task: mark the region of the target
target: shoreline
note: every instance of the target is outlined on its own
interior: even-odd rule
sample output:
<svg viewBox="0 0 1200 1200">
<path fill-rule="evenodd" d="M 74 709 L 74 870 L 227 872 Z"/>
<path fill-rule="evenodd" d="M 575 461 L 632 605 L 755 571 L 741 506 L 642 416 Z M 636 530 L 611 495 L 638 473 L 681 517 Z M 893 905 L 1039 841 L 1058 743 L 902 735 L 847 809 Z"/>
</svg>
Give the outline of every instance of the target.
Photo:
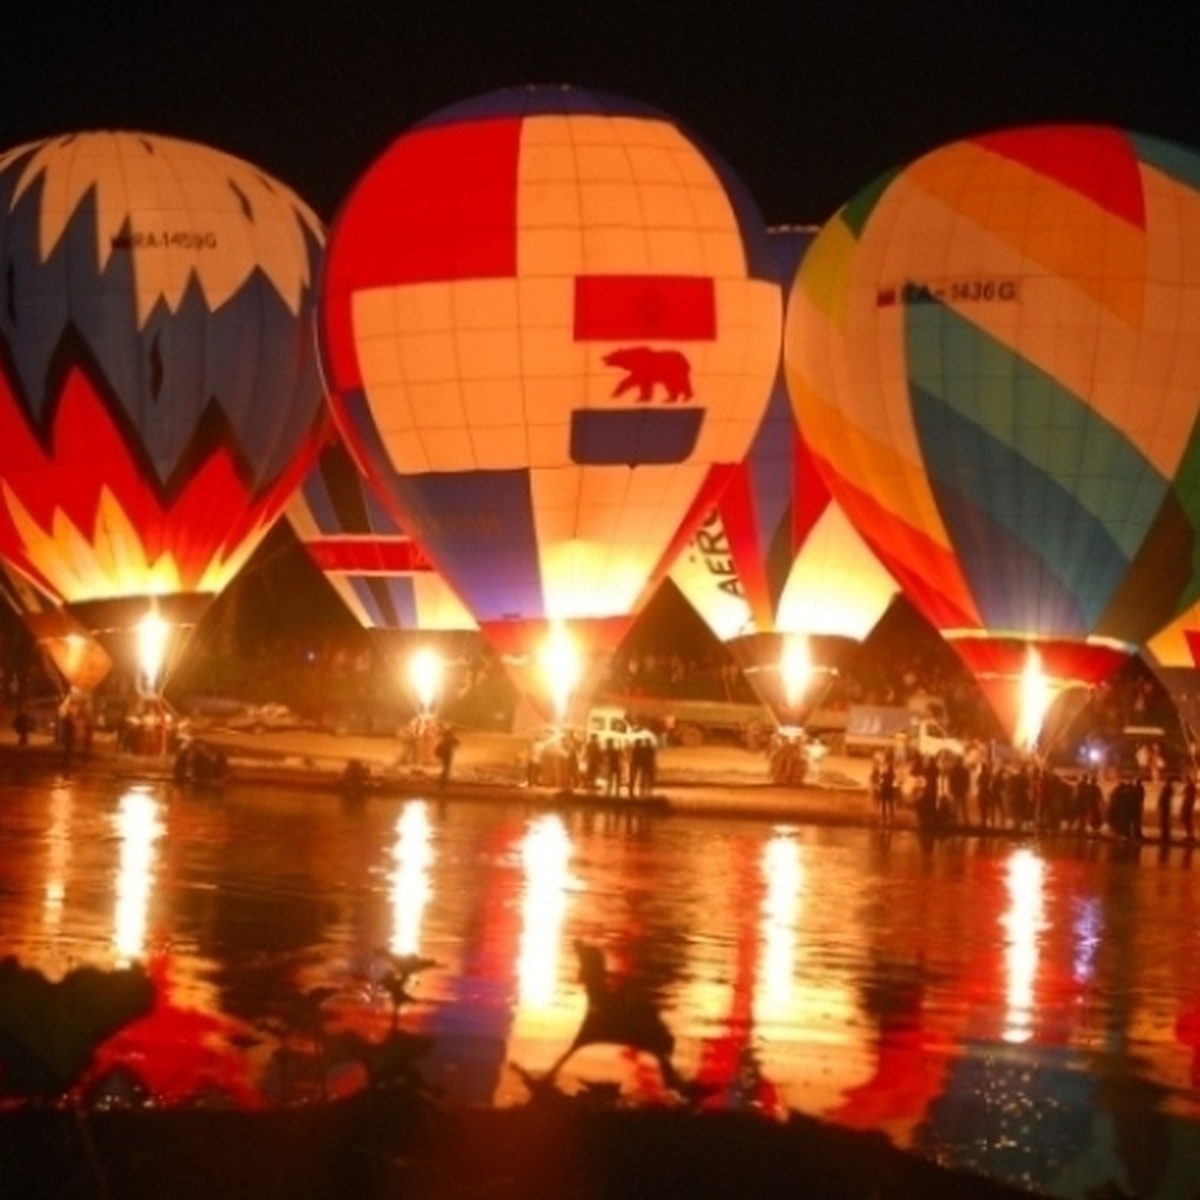
<svg viewBox="0 0 1200 1200">
<path fill-rule="evenodd" d="M 1124 850 L 1192 851 L 1198 847 L 1175 833 L 1165 846 L 1147 821 L 1142 838 L 1123 838 L 1106 826 L 1099 830 L 1039 829 L 1026 826 L 969 824 L 922 830 L 913 806 L 899 803 L 890 822 L 884 825 L 865 780 L 868 760 L 837 759 L 813 781 L 798 785 L 770 782 L 764 757 L 733 746 L 674 747 L 661 751 L 657 785 L 651 795 L 634 797 L 527 783 L 518 755 L 524 739 L 513 735 L 464 731 L 462 751 L 444 788 L 437 764 L 398 762 L 395 739 L 354 737 L 301 730 L 252 734 L 213 729 L 194 735 L 194 740 L 227 754 L 228 771 L 220 780 L 176 782 L 173 775 L 174 755 L 119 752 L 111 736 L 98 738 L 88 754 L 77 753 L 64 772 L 61 748 L 45 735 L 21 748 L 10 731 L 0 732 L 0 785 L 85 779 L 118 785 L 157 782 L 219 796 L 224 787 L 323 795 L 343 806 L 390 799 L 421 799 L 438 803 L 465 801 L 500 803 L 565 814 L 588 812 L 628 819 L 679 816 L 764 822 L 783 827 L 853 827 L 885 834 L 912 833 L 932 842 L 958 836 L 1013 841 L 1060 839 Z M 341 778 L 348 762 L 356 759 L 368 769 L 367 784 L 348 790 Z"/>
<path fill-rule="evenodd" d="M 770 782 L 765 757 L 733 746 L 663 749 L 653 794 L 642 798 L 527 783 L 520 755 L 526 743 L 518 736 L 465 731 L 448 782 L 442 788 L 437 764 L 399 764 L 394 739 L 339 736 L 304 730 L 253 734 L 212 729 L 196 733 L 193 739 L 225 754 L 229 768 L 221 781 L 184 783 L 180 786 L 217 791 L 220 786 L 274 788 L 330 795 L 331 799 L 365 801 L 377 798 L 502 801 L 550 810 L 746 818 L 794 824 L 879 825 L 868 789 L 843 772 L 797 786 Z M 64 770 L 62 749 L 45 736 L 21 748 L 10 733 L 0 737 L 0 779 L 28 773 L 65 778 L 111 779 L 118 782 L 173 781 L 173 754 L 147 755 L 118 751 L 111 737 L 98 736 L 87 755 L 78 750 Z M 362 763 L 370 774 L 364 786 L 350 791 L 343 786 L 342 774 L 351 759 Z M 898 809 L 894 829 L 916 829 L 912 814 Z"/>
</svg>

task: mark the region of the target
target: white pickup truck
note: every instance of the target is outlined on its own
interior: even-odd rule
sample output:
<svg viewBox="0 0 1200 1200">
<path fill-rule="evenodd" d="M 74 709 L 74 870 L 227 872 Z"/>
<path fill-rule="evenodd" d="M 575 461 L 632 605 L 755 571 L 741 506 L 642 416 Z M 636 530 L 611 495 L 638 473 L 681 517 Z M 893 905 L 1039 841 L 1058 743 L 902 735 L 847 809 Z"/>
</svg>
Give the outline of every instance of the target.
<svg viewBox="0 0 1200 1200">
<path fill-rule="evenodd" d="M 845 753 L 869 755 L 879 750 L 900 750 L 918 753 L 924 757 L 936 756 L 944 752 L 959 756 L 963 755 L 965 748 L 962 740 L 947 733 L 942 722 L 933 716 L 925 715 L 904 707 L 871 705 L 852 705 L 849 710 L 844 742 Z"/>
</svg>

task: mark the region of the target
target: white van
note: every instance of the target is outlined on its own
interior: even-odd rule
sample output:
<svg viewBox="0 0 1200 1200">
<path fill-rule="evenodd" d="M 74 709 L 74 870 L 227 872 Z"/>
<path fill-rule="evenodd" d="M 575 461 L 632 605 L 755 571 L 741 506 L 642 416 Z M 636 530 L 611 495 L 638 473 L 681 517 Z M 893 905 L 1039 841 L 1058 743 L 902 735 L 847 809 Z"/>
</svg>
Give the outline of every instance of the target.
<svg viewBox="0 0 1200 1200">
<path fill-rule="evenodd" d="M 590 739 L 592 735 L 596 736 L 601 746 L 605 746 L 614 741 L 622 749 L 638 741 L 646 739 L 655 740 L 651 731 L 640 728 L 633 723 L 624 709 L 614 706 L 602 705 L 592 707 L 588 713 L 585 728 L 585 739 Z"/>
</svg>

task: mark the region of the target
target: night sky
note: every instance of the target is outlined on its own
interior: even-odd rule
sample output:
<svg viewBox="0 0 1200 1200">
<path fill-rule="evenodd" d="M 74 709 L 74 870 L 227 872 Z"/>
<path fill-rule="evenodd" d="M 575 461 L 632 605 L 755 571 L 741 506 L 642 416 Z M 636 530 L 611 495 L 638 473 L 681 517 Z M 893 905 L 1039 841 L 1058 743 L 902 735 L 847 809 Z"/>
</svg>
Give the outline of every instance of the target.
<svg viewBox="0 0 1200 1200">
<path fill-rule="evenodd" d="M 770 223 L 819 223 L 874 176 L 954 138 L 983 130 L 1043 121 L 1099 121 L 1200 145 L 1200 12 L 1184 1 L 1113 6 L 1055 2 L 858 4 L 845 0 L 778 0 L 774 3 L 577 2 L 352 0 L 316 5 L 221 0 L 74 4 L 29 1 L 6 6 L 0 79 L 0 146 L 86 128 L 126 128 L 193 138 L 242 156 L 289 183 L 328 221 L 353 183 L 388 143 L 415 121 L 445 105 L 495 88 L 536 83 L 569 83 L 627 95 L 669 111 L 720 153 L 749 186 Z"/>
</svg>

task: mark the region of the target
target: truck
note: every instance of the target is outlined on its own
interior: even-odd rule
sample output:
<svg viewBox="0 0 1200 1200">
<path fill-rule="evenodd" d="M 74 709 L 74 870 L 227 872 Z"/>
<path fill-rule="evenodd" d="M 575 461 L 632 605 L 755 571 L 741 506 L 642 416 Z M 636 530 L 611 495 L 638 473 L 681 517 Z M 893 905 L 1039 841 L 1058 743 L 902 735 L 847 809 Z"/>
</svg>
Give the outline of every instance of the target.
<svg viewBox="0 0 1200 1200">
<path fill-rule="evenodd" d="M 944 717 L 932 714 L 944 712 L 944 707 L 926 697 L 922 704 L 900 706 L 859 704 L 849 706 L 843 751 L 850 755 L 870 755 L 880 750 L 918 753 L 924 756 L 937 755 L 944 752 L 959 756 L 965 752 L 964 742 L 946 731 Z"/>
<path fill-rule="evenodd" d="M 763 704 L 752 702 L 722 701 L 636 694 L 632 695 L 607 695 L 600 697 L 591 712 L 603 710 L 637 728 L 650 729 L 667 742 L 689 747 L 719 742 L 734 742 L 756 750 L 765 747 L 776 726 L 773 716 Z"/>
</svg>

